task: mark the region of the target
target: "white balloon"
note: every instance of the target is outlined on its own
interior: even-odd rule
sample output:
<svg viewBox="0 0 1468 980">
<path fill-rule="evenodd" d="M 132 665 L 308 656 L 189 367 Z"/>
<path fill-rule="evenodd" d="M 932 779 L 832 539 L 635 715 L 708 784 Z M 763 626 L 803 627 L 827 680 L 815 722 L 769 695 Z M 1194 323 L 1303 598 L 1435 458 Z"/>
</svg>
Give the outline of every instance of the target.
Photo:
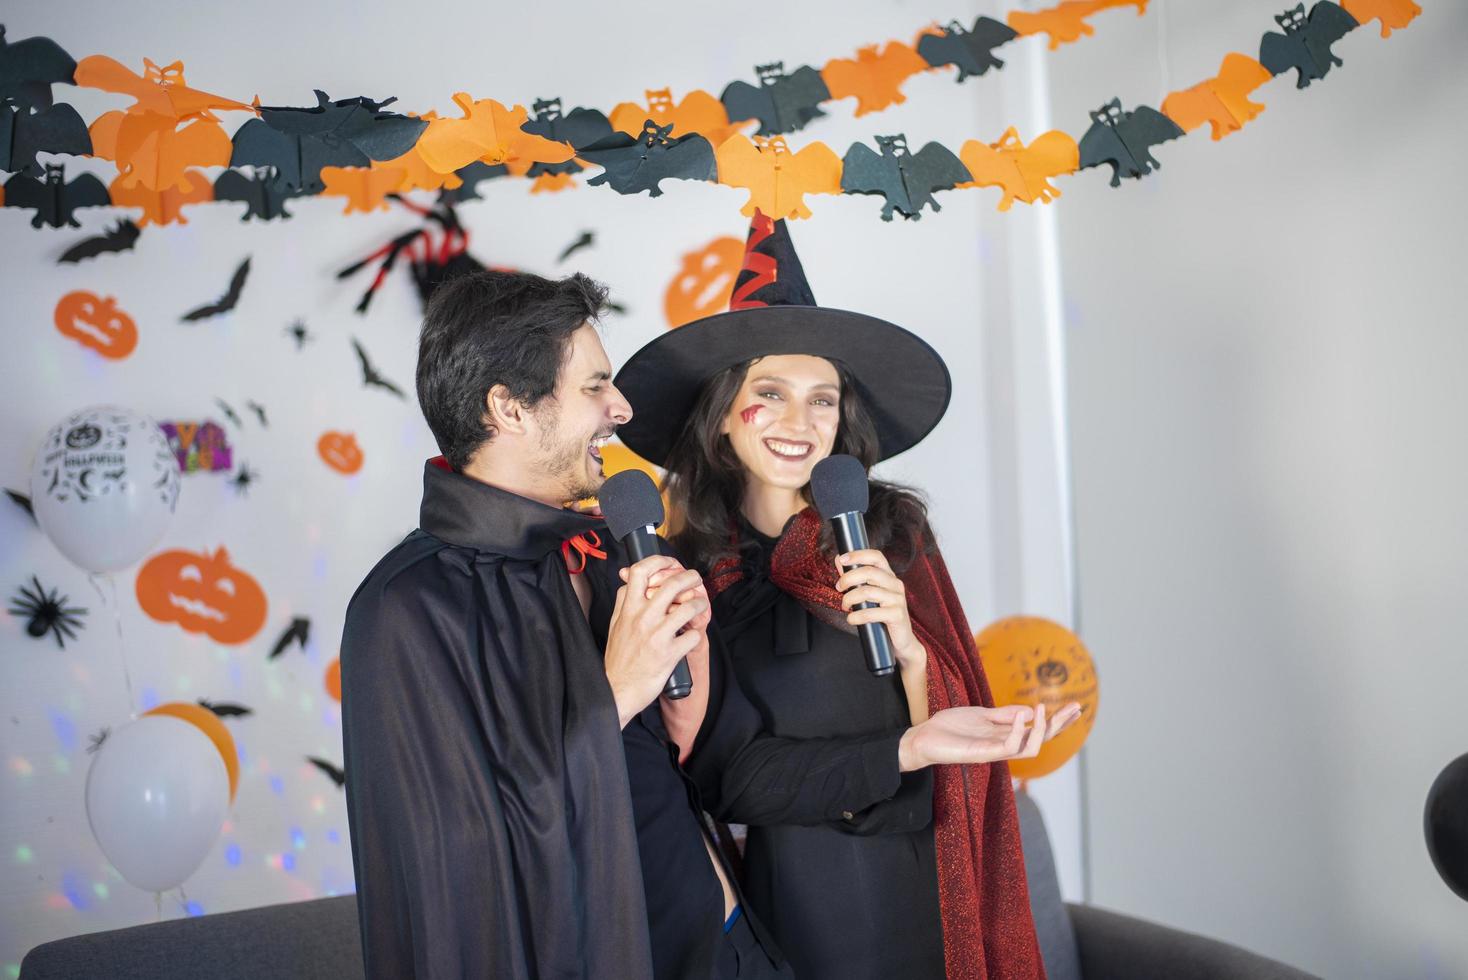
<svg viewBox="0 0 1468 980">
<path fill-rule="evenodd" d="M 179 465 L 162 431 L 154 421 L 129 409 L 113 406 L 94 406 L 73 414 L 51 429 L 33 460 L 31 494 L 35 516 L 48 537 L 66 557 L 84 569 L 97 573 L 116 571 L 135 563 L 159 542 L 173 516 L 180 487 Z"/>
<path fill-rule="evenodd" d="M 180 886 L 198 867 L 217 841 L 227 811 L 229 786 L 226 766 L 213 742 L 197 727 L 173 716 L 145 716 L 112 731 L 94 757 L 88 775 L 85 794 L 87 814 L 94 835 L 104 854 L 125 879 L 143 890 L 161 892 Z"/>
</svg>

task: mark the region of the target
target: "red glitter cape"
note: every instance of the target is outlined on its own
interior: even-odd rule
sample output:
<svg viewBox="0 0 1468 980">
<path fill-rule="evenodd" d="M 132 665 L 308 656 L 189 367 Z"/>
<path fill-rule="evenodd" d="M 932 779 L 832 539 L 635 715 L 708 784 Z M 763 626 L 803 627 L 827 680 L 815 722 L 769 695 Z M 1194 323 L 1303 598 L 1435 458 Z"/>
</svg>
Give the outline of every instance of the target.
<svg viewBox="0 0 1468 980">
<path fill-rule="evenodd" d="M 933 817 L 947 980 L 1043 980 L 1045 974 L 1030 907 L 1018 818 L 1007 763 L 935 767 Z M 928 699 L 930 713 L 954 706 L 995 706 L 972 636 L 941 554 L 919 554 L 902 577 L 915 634 L 928 652 Z M 825 621 L 845 623 L 834 563 L 820 551 L 821 519 L 808 507 L 789 524 L 772 555 L 771 577 L 775 584 Z M 716 595 L 743 577 L 736 557 L 716 563 L 708 578 L 709 591 Z"/>
</svg>

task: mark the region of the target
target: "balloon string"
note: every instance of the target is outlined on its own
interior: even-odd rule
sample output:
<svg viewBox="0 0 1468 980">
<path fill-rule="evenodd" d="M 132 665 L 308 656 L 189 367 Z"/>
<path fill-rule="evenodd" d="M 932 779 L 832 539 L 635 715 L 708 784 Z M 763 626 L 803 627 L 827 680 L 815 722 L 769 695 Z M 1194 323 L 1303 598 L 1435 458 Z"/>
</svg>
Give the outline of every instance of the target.
<svg viewBox="0 0 1468 980">
<path fill-rule="evenodd" d="M 118 656 L 121 664 L 131 719 L 135 720 L 138 716 L 136 699 L 127 659 L 125 642 L 115 577 L 111 572 L 106 575 L 111 590 L 111 603 L 114 619 Z M 107 600 L 96 580 L 97 576 L 91 573 L 89 580 L 99 595 L 99 600 L 106 604 Z"/>
<path fill-rule="evenodd" d="M 162 906 L 161 899 L 163 894 L 159 891 L 155 891 L 155 899 L 156 921 L 161 922 L 163 917 L 162 912 Z"/>
</svg>

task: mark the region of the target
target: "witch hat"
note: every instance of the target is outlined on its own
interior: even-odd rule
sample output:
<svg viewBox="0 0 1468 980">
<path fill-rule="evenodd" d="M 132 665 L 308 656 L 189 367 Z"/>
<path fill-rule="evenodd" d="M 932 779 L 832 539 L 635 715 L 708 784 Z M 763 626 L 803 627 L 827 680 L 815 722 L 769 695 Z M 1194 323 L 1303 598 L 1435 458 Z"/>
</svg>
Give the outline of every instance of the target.
<svg viewBox="0 0 1468 980">
<path fill-rule="evenodd" d="M 839 363 L 848 370 L 876 426 L 880 460 L 895 456 L 920 442 L 942 418 L 951 397 L 951 379 L 944 361 L 928 343 L 909 331 L 876 317 L 817 305 L 783 219 L 775 221 L 757 210 L 746 243 L 745 261 L 733 287 L 729 311 L 696 320 L 665 333 L 633 354 L 613 381 L 634 408 L 634 419 L 617 429 L 620 440 L 641 457 L 662 466 L 693 411 L 703 386 L 724 369 L 769 355 L 808 354 Z"/>
</svg>

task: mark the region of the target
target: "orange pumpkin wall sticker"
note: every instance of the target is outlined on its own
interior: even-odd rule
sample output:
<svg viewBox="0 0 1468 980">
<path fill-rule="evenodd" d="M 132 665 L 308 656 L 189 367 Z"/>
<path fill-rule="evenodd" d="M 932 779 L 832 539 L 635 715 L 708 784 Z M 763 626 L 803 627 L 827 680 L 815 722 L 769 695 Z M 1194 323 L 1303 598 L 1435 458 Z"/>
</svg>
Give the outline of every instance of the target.
<svg viewBox="0 0 1468 980">
<path fill-rule="evenodd" d="M 1080 749 L 1094 725 L 1099 701 L 1098 682 L 1094 664 L 1085 646 L 1075 634 L 1057 623 L 1038 617 L 1014 616 L 992 623 L 974 638 L 996 705 L 1021 704 L 1032 706 L 1044 704 L 1048 717 L 1072 701 L 1081 703 L 1082 716 L 1063 732 L 1045 744 L 1036 758 L 1009 761 L 1011 775 L 1022 780 L 1037 778 L 1058 769 Z"/>
<path fill-rule="evenodd" d="M 354 434 L 332 431 L 328 431 L 321 436 L 317 444 L 318 453 L 323 461 L 331 468 L 345 475 L 350 475 L 359 471 L 362 467 L 364 459 L 363 453 L 356 441 Z"/>
<path fill-rule="evenodd" d="M 251 575 L 232 565 L 227 551 L 221 546 L 213 554 L 179 549 L 162 552 L 149 559 L 139 571 L 136 583 L 137 599 L 142 610 L 154 620 L 165 623 L 176 623 L 187 632 L 205 634 L 217 642 L 232 645 L 246 642 L 258 633 L 266 621 L 267 601 L 264 591 Z"/>
<path fill-rule="evenodd" d="M 136 324 L 130 316 L 116 307 L 116 300 L 112 297 L 101 297 L 91 292 L 78 290 L 66 294 L 58 301 L 54 313 L 54 321 L 59 333 L 110 359 L 124 359 L 136 349 L 138 338 Z"/>
<path fill-rule="evenodd" d="M 721 237 L 700 248 L 683 255 L 681 268 L 667 287 L 664 299 L 664 310 L 669 328 L 675 328 L 702 317 L 722 312 L 727 309 L 734 284 L 743 263 L 745 244 L 741 238 Z"/>
<path fill-rule="evenodd" d="M 327 692 L 332 699 L 340 703 L 342 699 L 341 694 L 340 661 L 339 656 L 329 664 L 324 675 L 324 685 Z"/>
</svg>

